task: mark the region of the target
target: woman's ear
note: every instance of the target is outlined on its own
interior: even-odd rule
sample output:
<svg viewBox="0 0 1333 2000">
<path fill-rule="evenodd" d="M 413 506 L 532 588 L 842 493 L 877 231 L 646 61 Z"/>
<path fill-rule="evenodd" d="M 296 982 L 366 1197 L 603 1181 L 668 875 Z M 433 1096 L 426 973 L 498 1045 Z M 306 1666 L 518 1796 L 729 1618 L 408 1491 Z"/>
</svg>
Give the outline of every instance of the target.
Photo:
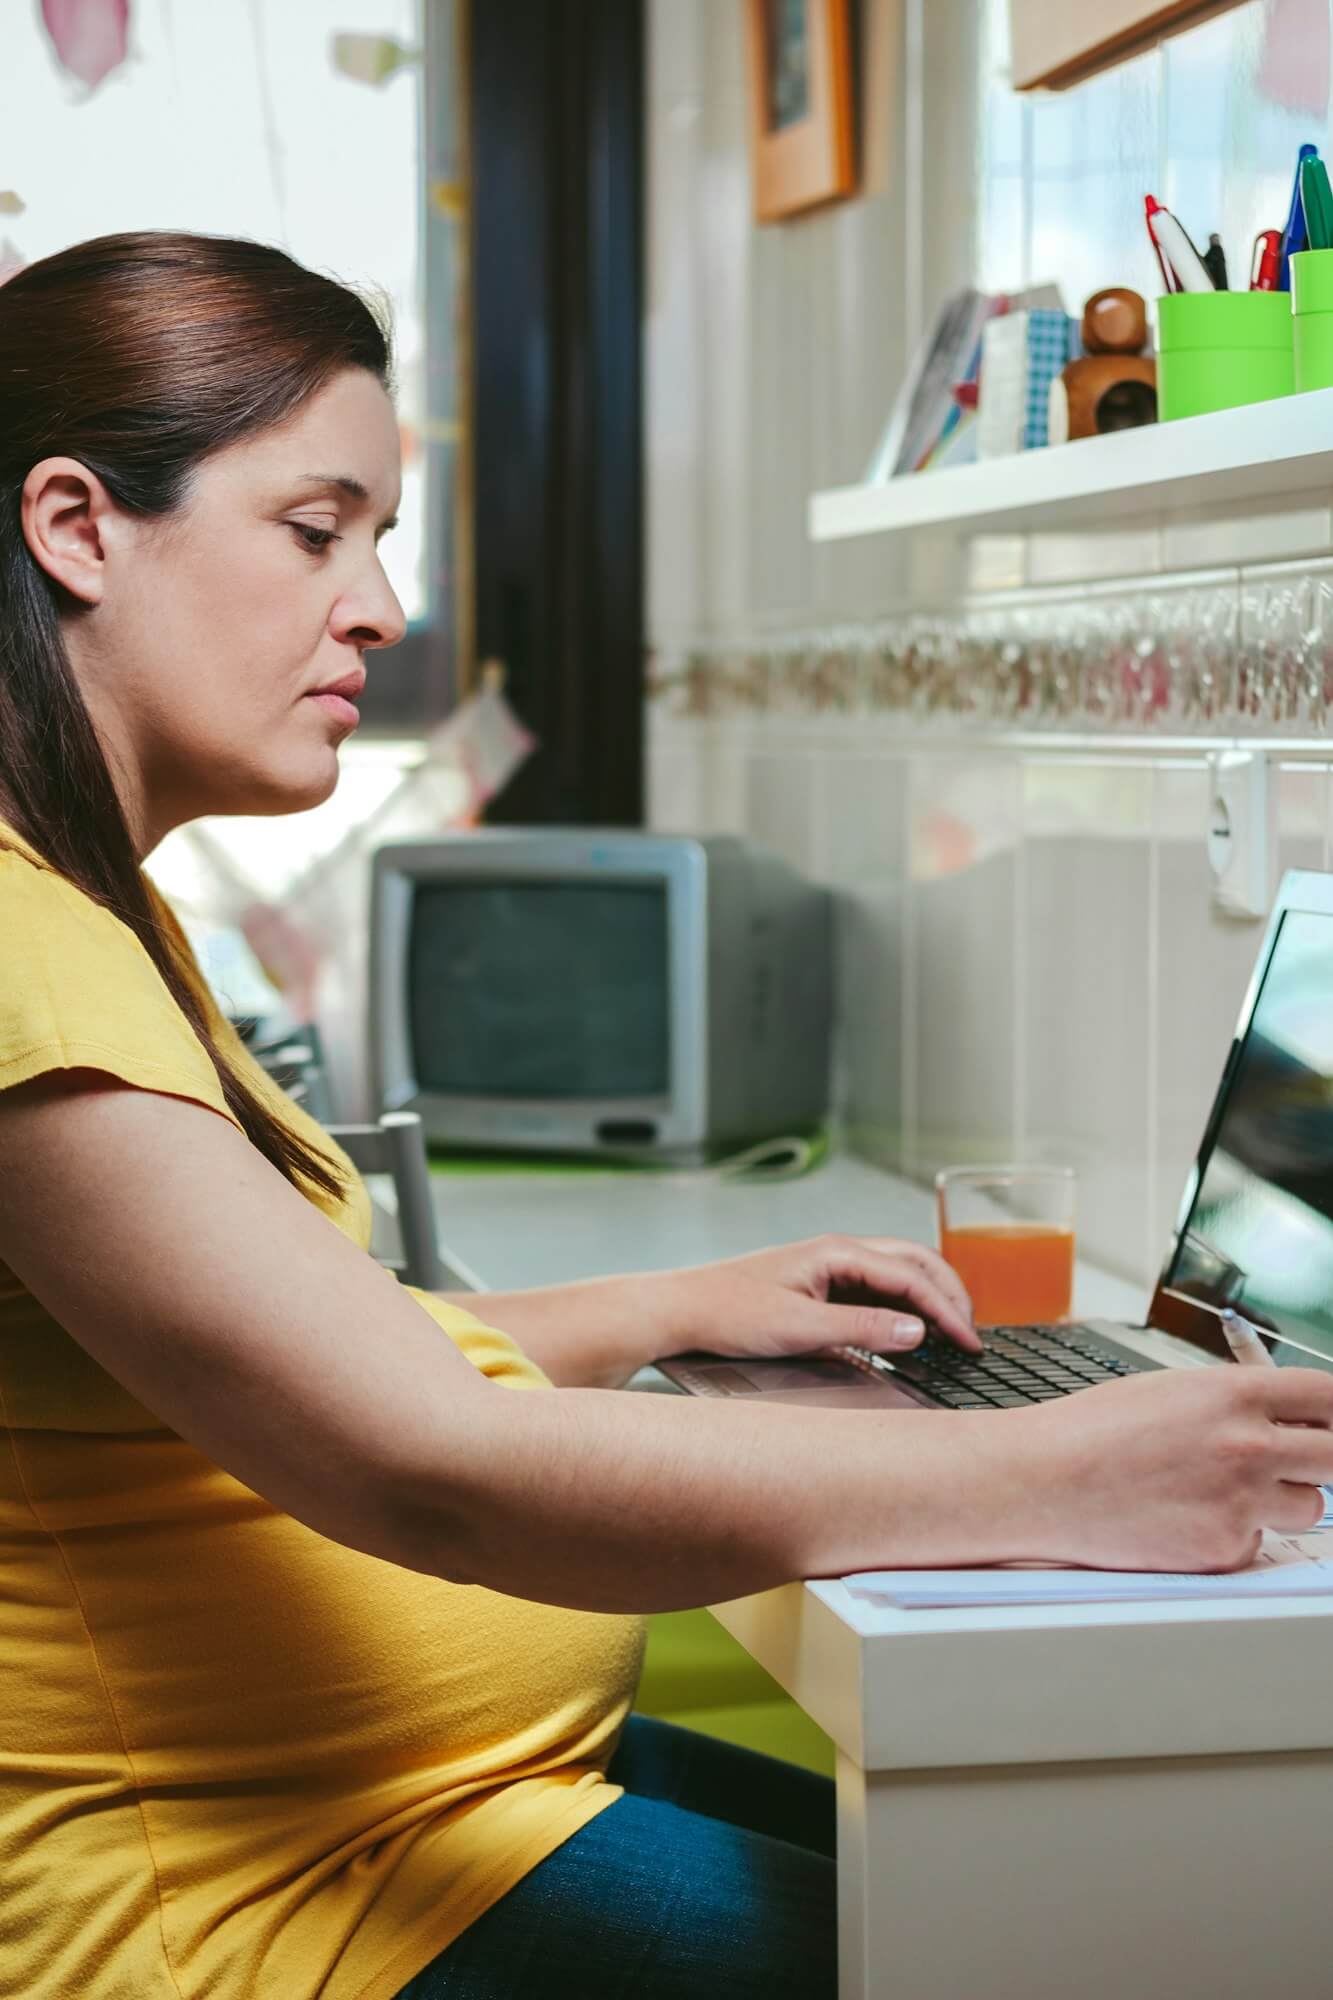
<svg viewBox="0 0 1333 2000">
<path fill-rule="evenodd" d="M 21 519 L 26 543 L 43 570 L 83 604 L 94 605 L 102 602 L 106 552 L 104 530 L 115 505 L 102 482 L 76 459 L 54 456 L 40 461 L 27 475 L 21 496 Z"/>
</svg>

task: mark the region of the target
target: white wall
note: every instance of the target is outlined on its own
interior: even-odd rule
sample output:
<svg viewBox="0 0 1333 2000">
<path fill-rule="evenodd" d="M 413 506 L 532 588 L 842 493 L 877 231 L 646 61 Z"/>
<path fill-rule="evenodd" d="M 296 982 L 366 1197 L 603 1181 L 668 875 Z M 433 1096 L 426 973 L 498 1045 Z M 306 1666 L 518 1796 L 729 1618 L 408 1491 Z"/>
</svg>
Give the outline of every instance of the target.
<svg viewBox="0 0 1333 2000">
<path fill-rule="evenodd" d="M 917 329 L 956 283 L 1014 284 L 1064 268 L 1070 305 L 1101 282 L 1153 283 L 1139 237 L 1142 190 L 1154 186 L 1200 233 L 1223 228 L 1234 266 L 1256 227 L 1281 218 L 1296 140 L 1327 137 L 1330 0 L 1254 0 L 1071 95 L 1020 104 L 996 78 L 994 18 L 971 0 L 863 0 L 861 60 L 867 172 L 862 196 L 816 217 L 760 231 L 750 220 L 740 0 L 651 0 L 648 393 L 649 630 L 661 677 L 691 648 L 724 652 L 780 632 L 867 621 L 906 600 L 906 557 L 874 540 L 815 549 L 804 534 L 807 493 L 861 476 Z M 1069 1159 L 1080 1169 L 1084 1244 L 1124 1275 L 1151 1282 L 1235 1019 L 1261 929 L 1212 912 L 1204 856 L 1206 741 L 1085 732 L 1079 739 L 1021 737 L 994 726 L 961 733 L 886 710 L 841 716 L 794 710 L 691 716 L 674 693 L 649 704 L 650 816 L 659 827 L 747 829 L 841 891 L 841 1101 L 857 1144 L 885 1162 L 924 1175 L 943 1162 L 1020 1157 Z M 1100 574 L 1147 580 L 1185 561 L 1196 567 L 1333 552 L 1328 509 L 1256 523 L 1195 524 L 1187 537 L 1064 538 L 991 556 L 991 578 L 1020 583 Z M 1329 750 L 1277 741 L 1280 865 L 1329 865 Z"/>
<path fill-rule="evenodd" d="M 1166 750 L 916 736 L 844 721 L 660 721 L 652 725 L 651 822 L 663 830 L 746 830 L 840 894 L 841 1102 L 857 1149 L 922 1179 L 942 1165 L 1016 1158 L 1071 1162 L 1081 1175 L 1083 1244 L 1106 1265 L 1147 1285 L 1155 1274 L 1240 1007 L 1262 926 L 1212 912 L 1204 839 L 1208 799 L 1202 745 L 1181 744 Z M 1326 757 L 1284 749 L 1277 764 L 1279 868 L 1332 866 L 1330 769 Z"/>
<path fill-rule="evenodd" d="M 858 198 L 792 224 L 756 229 L 751 218 L 741 0 L 651 0 L 648 90 L 650 231 L 646 332 L 648 495 L 648 623 L 653 642 L 668 652 L 705 630 L 728 637 L 822 615 L 871 614 L 889 600 L 883 550 L 860 548 L 815 549 L 805 534 L 805 494 L 859 477 L 890 407 L 923 306 L 923 270 L 935 297 L 970 277 L 974 259 L 977 47 L 973 0 L 919 0 L 935 93 L 930 123 L 935 160 L 925 207 L 905 194 L 921 182 L 921 157 L 909 149 L 903 75 L 909 66 L 899 0 L 863 0 L 862 17 L 863 192 Z"/>
</svg>

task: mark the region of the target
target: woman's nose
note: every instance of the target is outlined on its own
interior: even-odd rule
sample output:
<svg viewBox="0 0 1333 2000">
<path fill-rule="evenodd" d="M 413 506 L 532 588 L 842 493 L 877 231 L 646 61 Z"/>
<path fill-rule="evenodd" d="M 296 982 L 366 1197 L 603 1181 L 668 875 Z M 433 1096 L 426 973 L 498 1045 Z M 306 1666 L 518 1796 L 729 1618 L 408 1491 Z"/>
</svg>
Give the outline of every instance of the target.
<svg viewBox="0 0 1333 2000">
<path fill-rule="evenodd" d="M 387 648 L 399 643 L 406 629 L 406 619 L 402 607 L 383 570 L 379 569 L 376 585 L 342 601 L 335 616 L 335 631 L 339 638 L 354 642 L 364 648 Z"/>
</svg>

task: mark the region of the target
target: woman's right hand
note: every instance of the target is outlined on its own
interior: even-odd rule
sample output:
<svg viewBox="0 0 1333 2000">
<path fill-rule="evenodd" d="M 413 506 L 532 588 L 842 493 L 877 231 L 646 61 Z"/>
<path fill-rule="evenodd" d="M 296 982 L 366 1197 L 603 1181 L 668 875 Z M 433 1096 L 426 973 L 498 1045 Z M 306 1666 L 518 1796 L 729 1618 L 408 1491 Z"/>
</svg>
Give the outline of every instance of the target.
<svg viewBox="0 0 1333 2000">
<path fill-rule="evenodd" d="M 1227 1366 L 1142 1373 L 1013 1414 L 1010 1446 L 1026 1424 L 1018 1473 L 1024 1491 L 1014 1506 L 1041 1559 L 1118 1569 L 1224 1572 L 1253 1560 L 1264 1528 L 1290 1533 L 1309 1532 L 1323 1516 L 1322 1484 L 1333 1483 L 1333 1374 L 1302 1368 L 1249 1368 Z"/>
</svg>

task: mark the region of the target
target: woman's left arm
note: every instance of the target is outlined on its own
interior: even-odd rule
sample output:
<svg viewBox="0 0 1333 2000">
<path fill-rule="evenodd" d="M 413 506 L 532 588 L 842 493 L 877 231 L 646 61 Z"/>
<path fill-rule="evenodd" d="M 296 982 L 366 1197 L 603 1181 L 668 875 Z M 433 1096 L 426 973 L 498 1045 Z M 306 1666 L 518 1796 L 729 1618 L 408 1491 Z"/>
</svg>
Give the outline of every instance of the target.
<svg viewBox="0 0 1333 2000">
<path fill-rule="evenodd" d="M 852 1343 L 885 1353 L 917 1346 L 928 1323 L 967 1349 L 979 1350 L 968 1294 L 937 1252 L 899 1239 L 830 1236 L 693 1269 L 602 1278 L 526 1292 L 445 1295 L 511 1336 L 558 1386 L 617 1387 L 638 1369 L 669 1354 L 698 1349 L 737 1356 L 779 1357 Z"/>
</svg>

